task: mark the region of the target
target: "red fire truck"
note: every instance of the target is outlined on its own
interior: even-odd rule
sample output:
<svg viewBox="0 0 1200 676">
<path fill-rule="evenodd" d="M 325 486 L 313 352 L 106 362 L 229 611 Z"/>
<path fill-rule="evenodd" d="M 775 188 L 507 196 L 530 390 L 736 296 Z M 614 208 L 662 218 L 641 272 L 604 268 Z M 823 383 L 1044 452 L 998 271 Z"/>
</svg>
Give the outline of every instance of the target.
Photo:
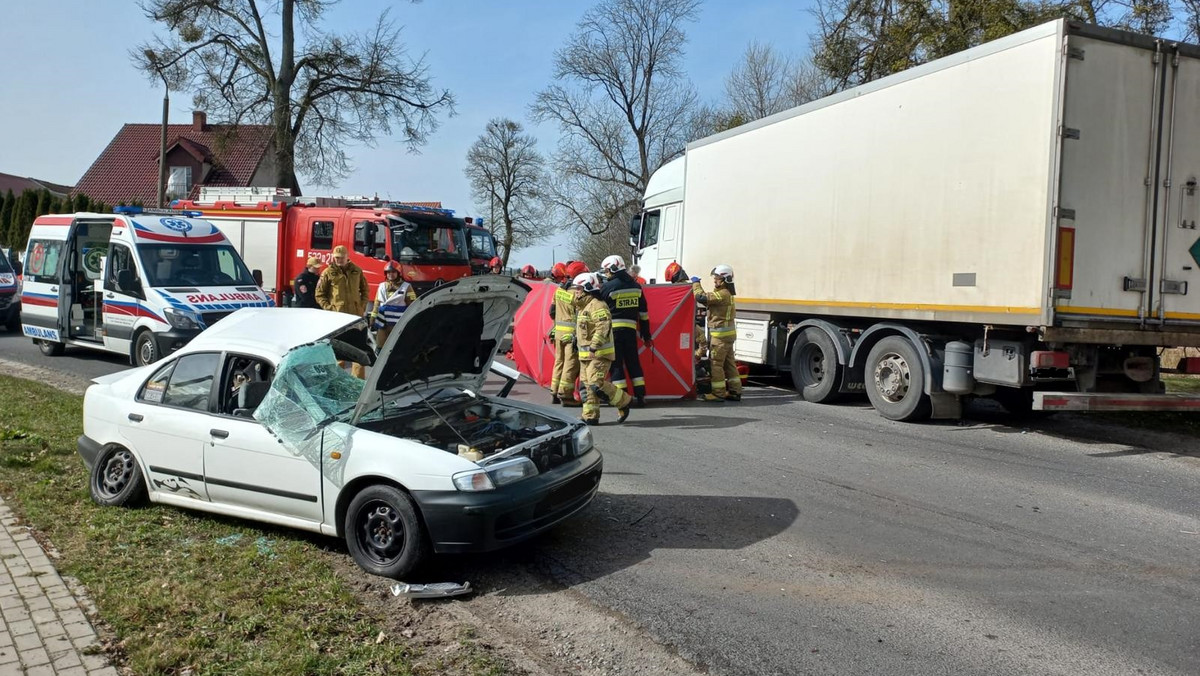
<svg viewBox="0 0 1200 676">
<path fill-rule="evenodd" d="M 186 200 L 174 202 L 173 207 L 201 213 L 200 217 L 216 225 L 233 244 L 251 271 L 261 274 L 263 288 L 281 306 L 290 305 L 293 279 L 303 271 L 308 257 L 317 257 L 328 264 L 335 246 L 346 245 L 352 262 L 363 268 L 374 298 L 375 288 L 383 279 L 383 267 L 391 259 L 402 267 L 402 276 L 420 294 L 434 287 L 471 274 L 465 223 L 450 210 L 421 207 L 393 202 L 339 198 L 290 197 L 273 188 L 207 188 L 196 201 Z"/>
</svg>

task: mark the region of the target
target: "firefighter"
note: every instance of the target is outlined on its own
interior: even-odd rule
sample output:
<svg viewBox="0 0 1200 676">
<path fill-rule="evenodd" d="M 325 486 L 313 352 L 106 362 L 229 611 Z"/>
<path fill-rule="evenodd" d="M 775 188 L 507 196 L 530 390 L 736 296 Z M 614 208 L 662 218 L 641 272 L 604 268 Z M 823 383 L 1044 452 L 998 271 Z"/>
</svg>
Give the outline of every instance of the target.
<svg viewBox="0 0 1200 676">
<path fill-rule="evenodd" d="M 339 245 L 333 249 L 332 263 L 321 273 L 316 289 L 316 299 L 322 309 L 350 314 L 360 317 L 364 317 L 369 299 L 369 287 L 362 269 L 350 261 L 347 246 Z M 365 365 L 355 362 L 352 366 L 352 372 L 356 377 L 365 378 Z"/>
<path fill-rule="evenodd" d="M 583 407 L 582 420 L 589 425 L 598 425 L 602 400 L 612 404 L 618 411 L 618 423 L 623 422 L 627 419 L 632 401 L 627 393 L 606 380 L 610 366 L 615 355 L 611 319 L 607 304 L 601 298 L 601 280 L 596 273 L 585 273 L 574 278 L 573 283 L 578 310 L 576 336 L 580 361 L 583 368 L 583 382 L 588 392 Z"/>
<path fill-rule="evenodd" d="M 305 270 L 298 275 L 293 282 L 294 297 L 293 306 L 303 308 L 319 308 L 315 294 L 319 278 L 321 263 L 320 259 L 316 257 L 309 257 L 306 262 Z"/>
<path fill-rule="evenodd" d="M 488 273 L 498 275 L 502 273 L 503 264 L 501 259 L 498 257 L 493 257 L 488 264 Z"/>
<path fill-rule="evenodd" d="M 527 264 L 521 268 L 520 274 L 520 278 L 531 280 L 539 280 L 536 269 L 532 264 Z"/>
<path fill-rule="evenodd" d="M 634 265 L 629 267 L 629 273 L 632 278 L 639 284 L 645 286 L 647 283 L 646 279 L 640 275 L 640 266 Z"/>
<path fill-rule="evenodd" d="M 378 285 L 375 301 L 371 313 L 372 327 L 376 329 L 375 343 L 378 351 L 383 346 L 394 327 L 410 304 L 418 299 L 412 285 L 402 280 L 400 265 L 395 261 L 388 261 L 384 268 L 385 281 Z"/>
<path fill-rule="evenodd" d="M 631 384 L 638 408 L 644 406 L 646 392 L 644 376 L 638 355 L 638 333 L 649 350 L 653 345 L 646 302 L 641 287 L 629 274 L 621 255 L 611 255 L 602 261 L 602 269 L 609 279 L 603 286 L 601 297 L 607 303 L 612 314 L 613 335 L 615 347 L 615 360 L 613 365 L 612 380 L 614 386 L 623 390 Z"/>
<path fill-rule="evenodd" d="M 550 275 L 552 280 L 557 284 L 570 283 L 571 279 L 568 275 L 566 269 L 566 264 L 562 262 L 558 262 L 553 265 Z"/>
<path fill-rule="evenodd" d="M 694 357 L 697 364 L 707 357 L 708 347 L 705 326 L 707 312 L 703 305 L 697 304 L 695 313 L 694 344 Z M 673 261 L 666 268 L 664 275 L 669 283 L 674 284 L 689 283 L 689 277 L 686 272 L 678 263 Z"/>
<path fill-rule="evenodd" d="M 698 277 L 691 278 L 696 302 L 708 308 L 709 348 L 711 356 L 712 392 L 703 396 L 703 400 L 708 402 L 741 401 L 742 387 L 733 354 L 734 344 L 736 340 L 734 275 L 731 266 L 721 264 L 711 270 L 714 287 L 713 292 L 705 292 Z"/>
<path fill-rule="evenodd" d="M 551 274 L 556 280 L 560 280 L 549 309 L 549 316 L 555 321 L 549 337 L 554 348 L 555 358 L 551 379 L 552 403 L 560 404 L 564 407 L 577 407 L 582 404 L 575 398 L 575 385 L 580 372 L 580 366 L 576 343 L 576 316 L 577 312 L 575 294 L 571 291 L 572 283 L 566 271 L 567 265 L 558 262 Z M 581 275 L 586 270 L 580 270 Z"/>
</svg>

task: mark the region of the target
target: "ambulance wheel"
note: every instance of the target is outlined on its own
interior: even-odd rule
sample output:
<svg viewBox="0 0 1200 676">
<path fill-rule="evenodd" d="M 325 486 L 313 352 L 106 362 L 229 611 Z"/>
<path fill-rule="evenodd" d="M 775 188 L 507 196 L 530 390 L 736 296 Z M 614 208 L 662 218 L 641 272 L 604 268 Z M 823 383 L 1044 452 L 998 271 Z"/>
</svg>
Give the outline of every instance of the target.
<svg viewBox="0 0 1200 676">
<path fill-rule="evenodd" d="M 39 350 L 44 356 L 59 356 L 63 354 L 65 346 L 59 342 L 44 340 L 38 340 L 37 342 Z"/>
<path fill-rule="evenodd" d="M 159 350 L 152 333 L 148 330 L 143 330 L 138 335 L 135 341 L 132 359 L 134 366 L 142 366 L 154 363 L 160 358 Z"/>
<path fill-rule="evenodd" d="M 815 327 L 807 327 L 799 333 L 793 346 L 791 357 L 791 372 L 794 386 L 806 401 L 817 403 L 832 403 L 840 398 L 839 388 L 842 376 L 842 368 L 839 362 L 833 341 L 822 329 Z"/>
<path fill-rule="evenodd" d="M 6 324 L 7 329 L 12 332 L 20 332 L 22 327 L 19 313 L 13 313 L 8 320 Z"/>
<path fill-rule="evenodd" d="M 871 403 L 880 415 L 891 420 L 907 422 L 923 420 L 929 418 L 932 408 L 931 399 L 924 391 L 924 367 L 916 348 L 909 340 L 901 336 L 888 336 L 879 341 L 870 351 L 866 363 L 866 390 Z"/>
</svg>

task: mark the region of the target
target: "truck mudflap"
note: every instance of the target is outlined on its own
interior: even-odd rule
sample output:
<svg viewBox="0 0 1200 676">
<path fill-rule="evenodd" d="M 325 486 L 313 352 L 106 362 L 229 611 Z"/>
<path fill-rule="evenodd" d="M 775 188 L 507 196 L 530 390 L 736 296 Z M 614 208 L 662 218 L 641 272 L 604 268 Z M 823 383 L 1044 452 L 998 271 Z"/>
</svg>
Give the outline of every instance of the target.
<svg viewBox="0 0 1200 676">
<path fill-rule="evenodd" d="M 1110 393 L 1045 392 L 1034 392 L 1032 410 L 1053 411 L 1200 411 L 1200 394 L 1158 394 Z"/>
</svg>

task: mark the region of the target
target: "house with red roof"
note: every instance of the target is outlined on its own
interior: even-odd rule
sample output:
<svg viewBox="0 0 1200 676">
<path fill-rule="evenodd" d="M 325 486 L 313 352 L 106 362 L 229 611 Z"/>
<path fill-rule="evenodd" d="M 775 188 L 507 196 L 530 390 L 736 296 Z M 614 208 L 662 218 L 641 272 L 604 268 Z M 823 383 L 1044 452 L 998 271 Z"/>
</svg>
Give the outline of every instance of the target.
<svg viewBox="0 0 1200 676">
<path fill-rule="evenodd" d="M 45 190 L 49 191 L 52 196 L 62 198 L 72 191 L 72 187 L 29 177 L 24 177 L 0 172 L 0 195 L 6 194 L 10 189 L 14 195 L 18 195 L 27 190 L 32 190 L 38 192 Z"/>
<path fill-rule="evenodd" d="M 196 199 L 201 187 L 270 187 L 275 185 L 274 146 L 270 127 L 266 125 L 209 125 L 204 112 L 196 110 L 191 124 L 167 124 L 166 164 L 167 168 L 166 202 L 175 199 Z M 147 206 L 155 206 L 157 198 L 161 125 L 133 123 L 124 125 L 75 186 L 73 192 L 109 204 L 138 202 Z"/>
</svg>

